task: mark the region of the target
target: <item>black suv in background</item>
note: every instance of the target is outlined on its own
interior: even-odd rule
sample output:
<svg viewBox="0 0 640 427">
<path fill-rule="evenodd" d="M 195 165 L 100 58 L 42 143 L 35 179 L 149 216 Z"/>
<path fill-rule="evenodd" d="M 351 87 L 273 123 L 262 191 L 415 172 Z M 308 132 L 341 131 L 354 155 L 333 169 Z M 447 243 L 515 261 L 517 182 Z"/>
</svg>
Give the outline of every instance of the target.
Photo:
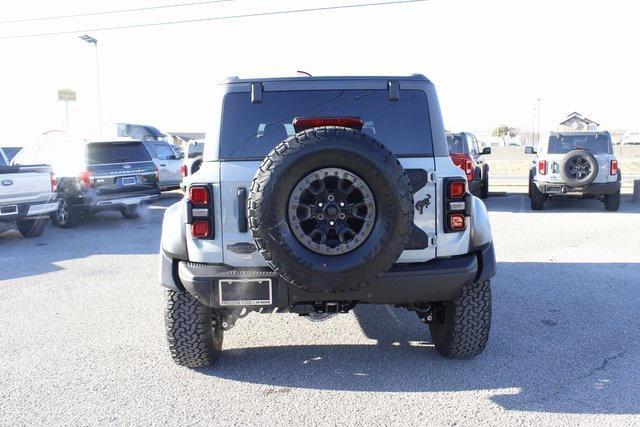
<svg viewBox="0 0 640 427">
<path fill-rule="evenodd" d="M 57 179 L 57 189 L 60 202 L 58 210 L 51 214 L 52 222 L 59 227 L 68 228 L 76 226 L 82 217 L 100 211 L 120 211 L 124 217 L 130 219 L 139 217 L 139 205 L 157 200 L 160 194 L 157 168 L 141 141 L 129 139 L 112 140 L 85 142 L 71 146 L 53 145 L 26 147 L 19 153 L 18 160 L 40 164 L 50 164 Z"/>
</svg>

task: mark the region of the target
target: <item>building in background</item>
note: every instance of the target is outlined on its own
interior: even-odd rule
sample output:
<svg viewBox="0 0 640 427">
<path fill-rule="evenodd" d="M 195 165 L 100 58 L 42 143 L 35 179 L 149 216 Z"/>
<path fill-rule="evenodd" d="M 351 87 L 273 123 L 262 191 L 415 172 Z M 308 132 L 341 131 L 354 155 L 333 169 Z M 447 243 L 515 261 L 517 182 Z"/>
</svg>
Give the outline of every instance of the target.
<svg viewBox="0 0 640 427">
<path fill-rule="evenodd" d="M 598 125 L 600 124 L 588 118 L 583 116 L 577 112 L 573 112 L 569 114 L 565 120 L 559 123 L 559 131 L 597 131 Z"/>
</svg>

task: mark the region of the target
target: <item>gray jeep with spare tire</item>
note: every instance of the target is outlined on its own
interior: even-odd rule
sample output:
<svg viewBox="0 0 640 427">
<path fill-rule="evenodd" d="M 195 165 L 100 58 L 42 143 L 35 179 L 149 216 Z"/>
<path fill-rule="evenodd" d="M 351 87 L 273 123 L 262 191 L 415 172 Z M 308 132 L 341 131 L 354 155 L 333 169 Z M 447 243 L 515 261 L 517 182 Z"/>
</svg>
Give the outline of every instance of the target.
<svg viewBox="0 0 640 427">
<path fill-rule="evenodd" d="M 596 199 L 602 201 L 607 211 L 617 211 L 620 205 L 621 193 L 621 172 L 612 147 L 610 132 L 581 131 L 579 132 L 557 132 L 550 135 L 546 143 L 541 144 L 537 153 L 532 147 L 526 147 L 525 153 L 538 155 L 533 160 L 529 175 L 529 194 L 532 210 L 542 210 L 546 200 L 562 197 L 586 199 Z"/>
<path fill-rule="evenodd" d="M 469 193 L 464 172 L 450 161 L 435 85 L 419 74 L 406 77 L 311 77 L 246 79 L 230 78 L 220 86 L 207 136 L 202 167 L 190 178 L 184 199 L 166 209 L 163 223 L 160 256 L 160 283 L 166 290 L 166 331 L 171 354 L 176 364 L 197 368 L 210 365 L 221 351 L 223 334 L 249 313 L 293 313 L 310 318 L 348 312 L 358 304 L 388 304 L 415 312 L 419 320 L 428 324 L 436 350 L 446 357 L 465 358 L 481 353 L 487 343 L 491 319 L 490 279 L 495 275 L 496 265 L 488 215 L 483 202 Z"/>
</svg>

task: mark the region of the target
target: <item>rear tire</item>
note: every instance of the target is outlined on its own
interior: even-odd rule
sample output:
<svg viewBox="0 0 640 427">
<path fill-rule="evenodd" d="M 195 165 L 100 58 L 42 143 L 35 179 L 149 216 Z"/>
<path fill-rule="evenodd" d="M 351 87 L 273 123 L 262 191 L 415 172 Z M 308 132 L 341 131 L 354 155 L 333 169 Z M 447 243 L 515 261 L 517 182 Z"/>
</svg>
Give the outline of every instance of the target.
<svg viewBox="0 0 640 427">
<path fill-rule="evenodd" d="M 530 189 L 530 193 L 531 209 L 534 210 L 542 210 L 544 204 L 545 198 L 544 194 L 540 191 L 534 183 L 530 181 L 529 185 Z"/>
<path fill-rule="evenodd" d="M 38 237 L 42 235 L 44 231 L 46 224 L 45 218 L 38 218 L 34 219 L 25 219 L 17 220 L 17 227 L 20 233 L 25 237 L 29 238 Z"/>
<path fill-rule="evenodd" d="M 618 192 L 611 194 L 605 195 L 604 198 L 604 202 L 605 210 L 608 211 L 618 211 L 620 206 L 621 200 L 621 194 L 619 190 Z"/>
<path fill-rule="evenodd" d="M 50 214 L 51 219 L 53 224 L 61 228 L 71 228 L 75 227 L 79 224 L 81 217 L 80 213 L 77 209 L 73 208 L 67 198 L 64 197 L 60 199 L 57 211 Z"/>
<path fill-rule="evenodd" d="M 134 205 L 132 206 L 128 206 L 124 208 L 121 212 L 122 216 L 127 219 L 136 219 L 140 218 L 139 205 Z"/>
<path fill-rule="evenodd" d="M 433 343 L 437 351 L 443 356 L 450 358 L 463 359 L 472 357 L 482 353 L 486 346 L 489 336 L 491 321 L 491 299 L 490 280 L 474 283 L 463 288 L 461 294 L 453 300 L 442 303 L 437 309 L 444 310 L 439 315 L 437 310 L 435 320 L 429 326 Z"/>
<path fill-rule="evenodd" d="M 176 364 L 190 368 L 200 368 L 210 366 L 217 358 L 222 349 L 223 335 L 223 330 L 214 324 L 213 310 L 203 304 L 186 292 L 167 290 L 166 295 L 165 320 L 166 332 L 170 353 Z"/>
<path fill-rule="evenodd" d="M 486 171 L 483 175 L 482 183 L 480 193 L 480 198 L 483 199 L 487 199 L 489 196 L 489 176 L 487 172 Z"/>
</svg>

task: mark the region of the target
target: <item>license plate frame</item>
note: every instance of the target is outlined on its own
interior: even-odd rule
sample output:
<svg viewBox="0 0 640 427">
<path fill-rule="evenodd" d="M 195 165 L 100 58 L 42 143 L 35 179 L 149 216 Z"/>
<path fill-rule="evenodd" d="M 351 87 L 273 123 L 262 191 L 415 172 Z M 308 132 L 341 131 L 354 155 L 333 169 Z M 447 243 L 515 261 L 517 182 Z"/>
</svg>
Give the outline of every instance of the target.
<svg viewBox="0 0 640 427">
<path fill-rule="evenodd" d="M 5 206 L 0 206 L 0 215 L 13 215 L 18 213 L 18 206 L 16 205 L 3 205 Z"/>
<path fill-rule="evenodd" d="M 561 185 L 547 185 L 545 188 L 546 193 L 551 194 L 563 194 L 563 186 Z"/>
<path fill-rule="evenodd" d="M 271 278 L 253 278 L 251 279 L 222 279 L 218 280 L 218 299 L 219 305 L 223 307 L 244 306 L 268 306 L 273 304 L 273 283 Z"/>
<path fill-rule="evenodd" d="M 137 178 L 135 177 L 122 177 L 121 180 L 123 186 L 128 186 L 137 184 Z"/>
</svg>

